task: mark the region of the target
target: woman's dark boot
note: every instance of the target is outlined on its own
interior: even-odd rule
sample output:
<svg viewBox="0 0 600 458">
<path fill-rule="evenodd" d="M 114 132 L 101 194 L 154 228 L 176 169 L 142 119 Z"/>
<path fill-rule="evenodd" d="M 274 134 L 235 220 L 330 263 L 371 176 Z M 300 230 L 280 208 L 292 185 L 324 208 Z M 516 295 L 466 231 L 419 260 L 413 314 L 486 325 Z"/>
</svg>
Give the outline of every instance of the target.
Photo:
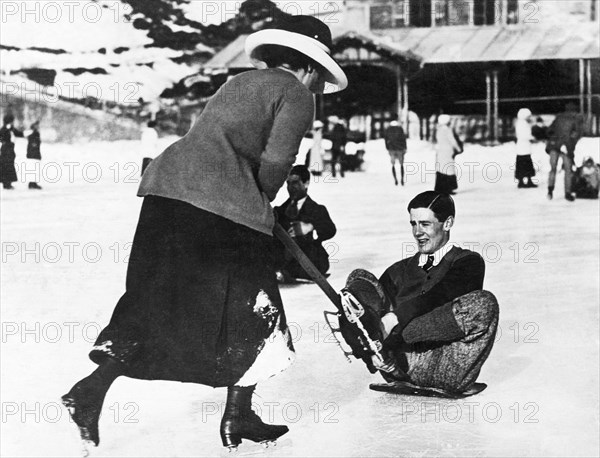
<svg viewBox="0 0 600 458">
<path fill-rule="evenodd" d="M 246 387 L 230 386 L 228 388 L 227 401 L 220 427 L 220 434 L 224 446 L 234 450 L 236 449 L 243 439 L 250 440 L 254 442 L 266 443 L 274 441 L 281 436 L 289 431 L 288 427 L 283 425 L 270 425 L 263 423 L 259 416 L 254 413 L 251 408 L 252 396 L 255 386 Z"/>
<path fill-rule="evenodd" d="M 62 396 L 62 402 L 69 411 L 71 417 L 79 429 L 81 438 L 85 446 L 92 444 L 97 447 L 99 443 L 99 438 L 98 423 L 104 399 L 109 388 L 112 383 L 118 376 L 122 374 L 122 363 L 112 358 L 108 358 L 91 374 L 74 385 L 68 393 Z"/>
</svg>

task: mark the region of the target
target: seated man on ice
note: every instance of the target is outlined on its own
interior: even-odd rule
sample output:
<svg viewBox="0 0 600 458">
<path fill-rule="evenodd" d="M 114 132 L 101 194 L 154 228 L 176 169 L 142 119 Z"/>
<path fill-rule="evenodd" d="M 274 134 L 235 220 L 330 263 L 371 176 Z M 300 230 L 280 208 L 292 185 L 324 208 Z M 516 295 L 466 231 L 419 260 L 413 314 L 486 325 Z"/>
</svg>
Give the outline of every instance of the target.
<svg viewBox="0 0 600 458">
<path fill-rule="evenodd" d="M 600 191 L 600 165 L 596 163 L 591 157 L 586 157 L 583 162 L 582 166 L 578 168 L 574 176 L 573 188 L 578 198 L 584 198 L 597 199 Z"/>
<path fill-rule="evenodd" d="M 372 390 L 401 392 L 398 388 L 408 385 L 435 389 L 457 394 L 478 391 L 474 386 L 482 366 L 491 351 L 498 323 L 499 309 L 495 297 L 489 292 L 483 290 L 485 268 L 484 261 L 480 255 L 449 243 L 451 229 L 455 219 L 455 207 L 451 196 L 428 190 L 416 196 L 408 205 L 413 236 L 417 243 L 418 253 L 387 268 L 379 280 L 367 271 L 359 269 L 350 274 L 345 288 L 364 306 L 365 314 L 372 317 L 371 323 L 378 323 L 369 330 L 368 319 L 361 318 L 380 351 L 375 354 L 345 335 L 356 356 L 364 360 L 372 373 L 379 370 L 388 384 L 371 384 Z M 344 335 L 344 321 L 342 316 L 340 323 Z"/>
<path fill-rule="evenodd" d="M 308 196 L 308 188 L 311 176 L 307 167 L 303 165 L 296 165 L 291 169 L 287 181 L 287 189 L 290 197 L 282 205 L 275 208 L 278 223 L 290 234 L 301 249 L 322 274 L 326 274 L 329 268 L 329 255 L 321 243 L 332 238 L 336 232 L 336 228 L 325 206 L 318 204 Z M 290 282 L 296 279 L 311 279 L 291 254 L 281 246 L 280 265 L 277 273 L 279 281 L 283 283 Z"/>
</svg>

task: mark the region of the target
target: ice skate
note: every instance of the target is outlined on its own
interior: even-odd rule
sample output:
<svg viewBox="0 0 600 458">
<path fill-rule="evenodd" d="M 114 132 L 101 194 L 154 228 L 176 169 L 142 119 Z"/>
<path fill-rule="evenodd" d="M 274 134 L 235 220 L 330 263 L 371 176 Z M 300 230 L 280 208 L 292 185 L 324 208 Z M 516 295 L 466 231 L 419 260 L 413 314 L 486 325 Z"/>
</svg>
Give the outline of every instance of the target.
<svg viewBox="0 0 600 458">
<path fill-rule="evenodd" d="M 255 386 L 246 387 L 230 386 L 228 390 L 227 403 L 220 427 L 220 434 L 223 446 L 228 448 L 230 452 L 235 452 L 242 441 L 247 440 L 261 444 L 266 447 L 271 446 L 280 437 L 289 431 L 288 427 L 284 425 L 271 425 L 263 423 L 259 416 L 251 409 L 251 401 Z"/>
<path fill-rule="evenodd" d="M 238 446 L 244 439 L 254 442 L 260 443 L 266 448 L 271 447 L 276 445 L 276 440 L 289 431 L 288 427 L 284 425 L 271 425 L 263 423 L 261 419 L 253 412 L 246 413 L 242 416 L 224 417 L 221 424 L 221 428 L 220 432 L 223 445 L 231 451 L 236 451 Z"/>
<path fill-rule="evenodd" d="M 89 456 L 89 450 L 93 447 L 99 446 L 99 434 L 98 425 L 102 402 L 97 403 L 93 402 L 86 402 L 82 399 L 84 396 L 83 392 L 77 384 L 70 392 L 62 396 L 62 404 L 67 408 L 72 419 L 79 429 L 80 436 L 82 441 L 84 456 Z"/>
</svg>

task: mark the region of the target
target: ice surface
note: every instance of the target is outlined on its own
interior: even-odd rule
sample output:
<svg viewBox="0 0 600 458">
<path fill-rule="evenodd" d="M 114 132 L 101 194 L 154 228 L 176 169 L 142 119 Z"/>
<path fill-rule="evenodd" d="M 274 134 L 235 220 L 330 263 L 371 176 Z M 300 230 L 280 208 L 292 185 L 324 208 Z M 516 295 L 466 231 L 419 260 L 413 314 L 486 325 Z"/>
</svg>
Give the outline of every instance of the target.
<svg viewBox="0 0 600 458">
<path fill-rule="evenodd" d="M 472 145 L 457 159 L 462 172 L 456 197 L 457 217 L 451 240 L 479 251 L 487 261 L 485 286 L 497 296 L 501 305 L 500 334 L 478 380 L 488 383 L 488 390 L 474 397 L 456 401 L 397 396 L 370 391 L 367 384 L 381 381 L 357 361 L 349 365 L 325 329 L 322 310 L 333 309 L 316 285 L 304 284 L 281 288 L 297 351 L 297 361 L 289 370 L 257 387 L 256 406 L 265 421 L 288 424 L 290 431 L 274 450 L 243 443 L 240 454 L 277 456 L 599 456 L 599 416 L 599 214 L 598 201 L 578 200 L 571 204 L 562 198 L 562 174 L 558 175 L 555 201 L 545 200 L 548 163 L 541 144 L 534 147 L 534 160 L 539 166 L 539 189 L 517 189 L 513 179 L 514 144 L 492 148 Z M 1 274 L 2 334 L 1 372 L 2 408 L 1 456 L 78 456 L 80 449 L 75 428 L 58 402 L 61 395 L 95 367 L 86 356 L 100 327 L 106 324 L 124 288 L 127 256 L 141 204 L 136 194 L 142 152 L 137 142 L 43 145 L 42 192 L 26 189 L 31 176 L 22 176 L 14 191 L 1 191 L 2 268 Z M 379 276 L 388 265 L 414 252 L 405 206 L 417 192 L 434 187 L 433 153 L 428 144 L 411 141 L 407 157 L 408 185 L 394 187 L 387 155 L 380 140 L 367 144 L 365 169 L 338 181 L 326 176 L 314 180 L 309 189 L 314 199 L 327 206 L 339 230 L 328 249 L 332 256 L 331 283 L 338 290 L 351 270 L 362 266 Z M 108 393 L 100 426 L 101 443 L 94 455 L 111 457 L 226 456 L 217 433 L 226 390 L 190 384 L 119 378 Z M 583 139 L 577 151 L 577 163 L 588 153 L 598 159 L 598 140 Z M 18 142 L 17 163 L 23 163 L 25 144 Z"/>
</svg>

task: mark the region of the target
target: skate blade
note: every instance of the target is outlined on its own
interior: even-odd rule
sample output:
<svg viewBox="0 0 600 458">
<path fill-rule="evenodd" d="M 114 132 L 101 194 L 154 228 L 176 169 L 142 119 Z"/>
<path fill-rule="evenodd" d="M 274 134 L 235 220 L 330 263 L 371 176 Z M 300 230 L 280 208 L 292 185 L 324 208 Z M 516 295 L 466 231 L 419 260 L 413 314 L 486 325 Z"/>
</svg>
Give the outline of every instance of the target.
<svg viewBox="0 0 600 458">
<path fill-rule="evenodd" d="M 251 456 L 280 456 L 278 454 L 293 444 L 290 439 L 283 440 L 279 439 L 275 441 L 248 442 L 250 441 L 245 442 L 243 446 L 231 447 L 232 450 L 222 454 L 223 457 L 232 456 L 238 457 Z"/>
<path fill-rule="evenodd" d="M 88 440 L 81 440 L 81 453 L 83 458 L 86 458 L 93 457 L 93 451 L 97 448 L 93 442 Z"/>
<path fill-rule="evenodd" d="M 268 441 L 263 441 L 259 443 L 266 449 L 270 447 L 276 447 L 277 445 L 277 441 L 273 441 L 267 440 Z"/>
</svg>

